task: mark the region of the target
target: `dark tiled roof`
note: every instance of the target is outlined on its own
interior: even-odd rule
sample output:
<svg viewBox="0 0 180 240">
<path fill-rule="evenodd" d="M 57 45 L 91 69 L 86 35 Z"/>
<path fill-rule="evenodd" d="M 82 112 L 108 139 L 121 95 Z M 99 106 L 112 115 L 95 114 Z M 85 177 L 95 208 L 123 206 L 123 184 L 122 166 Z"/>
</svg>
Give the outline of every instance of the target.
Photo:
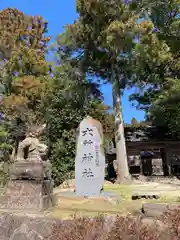
<svg viewBox="0 0 180 240">
<path fill-rule="evenodd" d="M 158 127 L 150 125 L 143 126 L 139 127 L 132 127 L 130 124 L 129 126 L 125 126 L 124 131 L 125 135 L 126 143 L 132 143 L 158 141 L 177 141 L 178 139 L 173 138 L 168 134 L 166 129 L 163 127 Z M 106 153 L 108 154 L 112 154 L 116 152 L 115 147 L 115 141 L 114 138 L 108 148 L 107 146 Z"/>
<path fill-rule="evenodd" d="M 171 136 L 167 134 L 167 130 L 165 128 L 161 127 L 150 126 L 136 127 L 131 127 L 127 126 L 129 127 L 125 127 L 124 131 L 125 133 L 125 137 L 127 142 L 131 142 L 148 141 L 152 141 L 150 140 L 158 141 L 173 140 Z"/>
</svg>

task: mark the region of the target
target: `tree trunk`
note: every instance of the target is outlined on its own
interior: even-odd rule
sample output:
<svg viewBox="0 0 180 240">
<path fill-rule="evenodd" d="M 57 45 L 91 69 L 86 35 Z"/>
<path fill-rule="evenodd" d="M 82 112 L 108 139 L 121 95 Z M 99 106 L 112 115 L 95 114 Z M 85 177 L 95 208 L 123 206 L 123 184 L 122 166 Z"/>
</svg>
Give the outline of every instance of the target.
<svg viewBox="0 0 180 240">
<path fill-rule="evenodd" d="M 120 87 L 117 80 L 114 79 L 112 94 L 113 92 L 113 105 L 115 120 L 115 131 L 116 151 L 116 157 L 118 169 L 117 172 L 117 183 L 121 184 L 126 183 L 128 183 L 130 179 L 130 177 L 127 159 L 126 145 L 125 143 L 124 130 L 122 113 L 121 96 Z"/>
</svg>

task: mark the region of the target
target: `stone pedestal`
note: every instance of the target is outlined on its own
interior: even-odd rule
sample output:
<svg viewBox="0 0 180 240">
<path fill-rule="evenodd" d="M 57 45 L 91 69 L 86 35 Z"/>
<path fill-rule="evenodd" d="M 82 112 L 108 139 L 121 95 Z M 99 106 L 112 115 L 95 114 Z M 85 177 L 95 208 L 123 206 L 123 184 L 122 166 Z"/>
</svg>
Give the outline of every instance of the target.
<svg viewBox="0 0 180 240">
<path fill-rule="evenodd" d="M 52 180 L 33 181 L 27 180 L 10 180 L 7 187 L 6 192 L 0 199 L 0 208 L 3 209 L 8 208 L 6 209 L 21 210 L 25 210 L 40 211 L 48 209 L 52 207 L 53 207 L 54 203 L 53 188 L 53 184 Z"/>
<path fill-rule="evenodd" d="M 24 210 L 33 211 L 40 211 L 48 209 L 52 207 L 56 203 L 54 202 L 53 189 L 54 183 L 50 176 L 51 172 L 49 167 L 48 162 L 16 162 L 10 166 L 10 179 L 7 185 L 5 194 L 0 196 L 0 209 Z"/>
<path fill-rule="evenodd" d="M 24 161 L 20 162 L 17 162 L 13 163 L 10 167 L 10 179 L 13 180 L 23 180 L 21 179 L 34 180 L 51 179 L 51 165 L 49 162 L 45 162 L 41 161 L 42 162 L 30 161 Z"/>
</svg>

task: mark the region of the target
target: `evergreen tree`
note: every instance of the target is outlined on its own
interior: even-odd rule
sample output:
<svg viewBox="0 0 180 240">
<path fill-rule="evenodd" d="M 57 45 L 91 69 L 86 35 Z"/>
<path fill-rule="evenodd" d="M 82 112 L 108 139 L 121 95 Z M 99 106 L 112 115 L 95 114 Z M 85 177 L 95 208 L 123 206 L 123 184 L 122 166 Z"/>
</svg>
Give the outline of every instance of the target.
<svg viewBox="0 0 180 240">
<path fill-rule="evenodd" d="M 138 122 L 134 116 L 131 121 L 131 125 L 135 127 L 138 125 Z"/>
<path fill-rule="evenodd" d="M 157 61 L 159 52 L 157 48 L 150 49 L 153 54 L 148 59 L 146 54 L 139 59 L 139 66 L 136 70 L 136 75 L 138 79 L 139 92 L 131 96 L 131 99 L 138 101 L 138 108 L 145 110 L 147 114 L 147 119 L 149 119 L 156 125 L 166 127 L 174 137 L 179 137 L 179 117 L 180 119 L 179 110 L 179 90 L 180 68 L 180 33 L 179 35 L 180 22 L 179 13 L 180 15 L 179 0 L 172 0 L 160 1 L 155 0 L 151 1 L 147 1 L 147 10 L 148 18 L 151 19 L 155 27 L 154 30 L 158 39 L 164 45 L 164 49 L 168 50 L 161 53 L 161 61 Z"/>
<path fill-rule="evenodd" d="M 38 109 L 39 103 L 43 97 L 50 81 L 49 74 L 49 67 L 45 57 L 47 50 L 47 45 L 51 37 L 46 37 L 47 29 L 47 21 L 44 21 L 42 17 L 38 16 L 29 16 L 18 10 L 13 8 L 8 8 L 0 11 L 0 63 L 1 67 L 0 72 L 0 79 L 1 83 L 4 87 L 4 92 L 3 101 L 1 104 L 1 109 L 9 119 L 14 120 L 15 118 L 19 119 L 20 118 L 26 122 L 30 123 L 38 119 Z"/>
<path fill-rule="evenodd" d="M 142 58 L 149 59 L 154 57 L 157 61 L 161 61 L 161 55 L 166 56 L 166 47 L 157 39 L 152 21 L 146 17 L 142 2 L 136 1 L 126 1 L 112 0 L 108 1 L 104 0 L 77 0 L 77 10 L 79 14 L 79 19 L 67 27 L 65 33 L 61 35 L 57 42 L 58 48 L 67 53 L 61 56 L 62 58 L 68 54 L 68 59 L 70 58 L 71 54 L 75 52 L 77 54 L 73 54 L 72 64 L 79 66 L 81 72 L 92 74 L 93 76 L 100 77 L 106 82 L 111 82 L 113 89 L 113 101 L 115 120 L 115 131 L 117 155 L 118 167 L 118 182 L 123 183 L 129 178 L 129 174 L 124 134 L 121 100 L 124 90 L 127 85 L 134 84 L 135 66 L 139 66 Z M 137 42 L 140 38 L 142 43 Z M 138 81 L 136 77 L 136 82 Z"/>
</svg>

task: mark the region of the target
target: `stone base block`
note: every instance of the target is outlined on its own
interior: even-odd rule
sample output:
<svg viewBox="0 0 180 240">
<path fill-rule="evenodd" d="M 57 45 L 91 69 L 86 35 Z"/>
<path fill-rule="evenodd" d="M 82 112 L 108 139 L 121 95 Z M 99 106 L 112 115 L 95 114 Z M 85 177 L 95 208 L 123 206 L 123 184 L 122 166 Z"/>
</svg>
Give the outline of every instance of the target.
<svg viewBox="0 0 180 240">
<path fill-rule="evenodd" d="M 10 209 L 19 210 L 31 210 L 40 211 L 48 209 L 52 207 L 55 203 L 55 201 L 53 193 L 53 182 L 50 180 L 37 181 L 19 180 L 10 180 L 8 184 L 5 195 L 0 196 L 0 208 L 6 209 L 6 208 Z"/>
<path fill-rule="evenodd" d="M 159 217 L 163 215 L 163 214 L 169 210 L 172 210 L 179 209 L 180 205 L 179 203 L 156 203 L 150 202 L 152 203 L 148 202 L 150 203 L 144 203 L 142 206 L 142 213 L 147 217 Z"/>
<path fill-rule="evenodd" d="M 94 201 L 95 206 L 96 204 L 96 200 L 97 202 L 102 201 L 102 203 L 107 202 L 111 203 L 111 204 L 115 205 L 120 203 L 120 196 L 118 194 L 111 192 L 106 192 L 102 191 L 99 196 L 90 196 L 88 197 L 84 196 L 80 196 L 76 195 L 76 193 L 71 189 L 72 190 L 68 189 L 70 190 L 62 191 L 58 192 L 58 204 L 61 208 L 61 204 L 64 202 L 68 202 L 72 200 L 72 202 L 77 201 L 84 201 L 84 199 L 90 200 Z"/>
<path fill-rule="evenodd" d="M 10 179 L 13 180 L 29 179 L 32 180 L 40 180 L 44 179 L 44 178 L 47 174 L 46 175 L 47 170 L 47 166 L 45 165 L 49 165 L 45 162 L 31 162 L 25 161 L 27 162 L 16 162 L 11 165 L 10 166 Z"/>
<path fill-rule="evenodd" d="M 60 221 L 56 221 L 56 220 L 51 218 L 45 214 L 40 215 L 40 214 L 32 214 L 21 213 L 23 214 L 14 213 L 12 214 L 4 212 L 5 213 L 1 212 L 0 223 L 0 239 L 3 240 L 41 240 L 50 239 L 53 232 L 54 228 L 57 224 L 60 224 Z"/>
</svg>

